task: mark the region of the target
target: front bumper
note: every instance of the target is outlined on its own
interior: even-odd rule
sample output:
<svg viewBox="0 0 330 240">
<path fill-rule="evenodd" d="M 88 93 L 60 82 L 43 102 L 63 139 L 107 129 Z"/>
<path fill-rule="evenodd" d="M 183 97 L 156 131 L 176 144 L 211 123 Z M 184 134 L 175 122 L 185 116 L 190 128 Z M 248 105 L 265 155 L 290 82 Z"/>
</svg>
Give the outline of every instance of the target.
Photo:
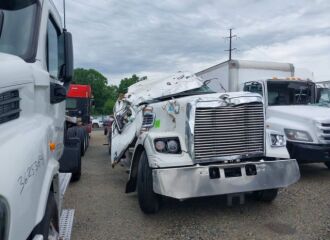
<svg viewBox="0 0 330 240">
<path fill-rule="evenodd" d="M 325 145 L 309 144 L 303 143 L 289 142 L 288 140 L 287 144 L 287 148 L 291 158 L 298 159 L 296 160 L 300 163 L 309 163 L 326 162 L 330 162 L 330 145 Z"/>
<path fill-rule="evenodd" d="M 299 167 L 295 159 L 291 159 L 289 160 L 267 161 L 238 163 L 232 164 L 223 164 L 204 166 L 197 165 L 189 167 L 158 169 L 153 169 L 153 189 L 155 193 L 166 196 L 178 199 L 183 199 L 206 196 L 219 195 L 245 192 L 286 187 L 298 181 L 300 177 Z M 219 173 L 220 177 L 211 179 L 209 169 L 219 169 Z M 247 174 L 246 166 L 254 165 L 256 170 L 256 175 L 251 175 Z M 241 172 L 241 176 L 228 176 L 234 169 Z"/>
</svg>

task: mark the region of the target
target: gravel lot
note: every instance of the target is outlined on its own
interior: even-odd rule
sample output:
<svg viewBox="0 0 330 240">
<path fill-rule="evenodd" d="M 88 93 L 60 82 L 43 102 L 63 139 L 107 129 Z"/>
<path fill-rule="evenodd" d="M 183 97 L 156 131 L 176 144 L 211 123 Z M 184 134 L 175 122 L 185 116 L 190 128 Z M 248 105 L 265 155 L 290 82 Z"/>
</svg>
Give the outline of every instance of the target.
<svg viewBox="0 0 330 240">
<path fill-rule="evenodd" d="M 277 199 L 271 204 L 259 203 L 250 199 L 242 206 L 227 207 L 224 197 L 199 198 L 182 202 L 166 199 L 159 213 L 155 215 L 144 215 L 139 208 L 136 194 L 125 195 L 124 191 L 127 175 L 122 167 L 118 166 L 112 170 L 106 146 L 102 145 L 106 142 L 103 131 L 95 131 L 92 135 L 91 144 L 83 160 L 83 173 L 80 181 L 70 185 L 65 198 L 66 207 L 76 209 L 72 238 L 74 240 L 142 239 L 258 239 L 269 239 L 330 240 L 330 171 L 321 164 L 301 166 L 302 179 L 296 184 L 281 191 Z"/>
</svg>

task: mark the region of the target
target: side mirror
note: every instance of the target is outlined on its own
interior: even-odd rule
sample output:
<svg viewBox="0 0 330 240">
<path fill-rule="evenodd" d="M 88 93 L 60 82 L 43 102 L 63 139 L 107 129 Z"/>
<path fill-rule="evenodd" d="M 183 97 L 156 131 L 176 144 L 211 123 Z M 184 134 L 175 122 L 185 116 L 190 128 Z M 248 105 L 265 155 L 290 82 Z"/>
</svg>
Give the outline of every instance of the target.
<svg viewBox="0 0 330 240">
<path fill-rule="evenodd" d="M 73 78 L 73 74 L 74 70 L 73 67 L 74 63 L 73 54 L 73 50 L 72 37 L 71 33 L 70 33 L 65 30 L 64 30 L 59 39 L 60 50 L 59 53 L 59 58 L 61 62 L 59 72 L 59 78 L 62 82 L 67 83 L 69 83 Z"/>
<path fill-rule="evenodd" d="M 66 98 L 66 92 L 67 92 L 65 87 L 59 84 L 55 83 L 51 83 L 50 86 L 50 100 L 51 104 L 54 104 L 59 103 L 65 100 Z"/>
</svg>

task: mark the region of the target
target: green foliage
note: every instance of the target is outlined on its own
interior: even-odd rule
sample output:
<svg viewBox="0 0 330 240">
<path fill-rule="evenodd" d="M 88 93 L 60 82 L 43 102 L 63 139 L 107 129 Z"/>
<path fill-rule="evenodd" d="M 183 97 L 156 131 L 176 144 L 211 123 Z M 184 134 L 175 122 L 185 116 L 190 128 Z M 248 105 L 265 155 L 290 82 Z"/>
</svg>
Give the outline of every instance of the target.
<svg viewBox="0 0 330 240">
<path fill-rule="evenodd" d="M 133 84 L 138 82 L 139 80 L 139 76 L 138 78 L 135 74 L 130 78 L 126 78 L 122 79 L 119 85 L 118 93 L 121 94 L 125 94 L 127 91 L 129 86 L 133 85 Z"/>
<path fill-rule="evenodd" d="M 80 84 L 91 85 L 92 91 L 95 101 L 95 107 L 93 110 L 93 115 L 105 115 L 112 114 L 114 106 L 119 94 L 125 94 L 127 91 L 129 86 L 139 81 L 147 79 L 147 77 L 140 78 L 135 74 L 131 77 L 122 79 L 119 86 L 112 85 L 108 86 L 108 82 L 107 78 L 97 71 L 93 69 L 89 69 L 77 68 L 74 72 L 74 77 L 73 84 Z"/>
</svg>

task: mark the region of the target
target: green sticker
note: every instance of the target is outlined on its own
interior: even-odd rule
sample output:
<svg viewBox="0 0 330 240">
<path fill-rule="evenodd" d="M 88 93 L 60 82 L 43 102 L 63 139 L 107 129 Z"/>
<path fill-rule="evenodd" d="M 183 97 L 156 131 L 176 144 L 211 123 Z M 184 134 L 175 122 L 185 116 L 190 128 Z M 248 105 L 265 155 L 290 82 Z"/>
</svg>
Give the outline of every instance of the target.
<svg viewBox="0 0 330 240">
<path fill-rule="evenodd" d="M 160 128 L 160 119 L 156 119 L 154 123 L 154 127 L 156 128 Z"/>
</svg>

